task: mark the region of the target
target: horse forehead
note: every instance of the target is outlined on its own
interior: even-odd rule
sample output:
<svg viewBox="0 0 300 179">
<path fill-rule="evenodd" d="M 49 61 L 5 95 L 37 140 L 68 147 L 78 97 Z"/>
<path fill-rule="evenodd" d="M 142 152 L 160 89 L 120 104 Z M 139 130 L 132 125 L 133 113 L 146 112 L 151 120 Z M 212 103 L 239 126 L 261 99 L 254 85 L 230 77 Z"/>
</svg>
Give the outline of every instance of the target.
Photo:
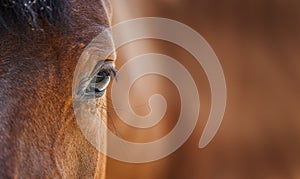
<svg viewBox="0 0 300 179">
<path fill-rule="evenodd" d="M 84 25 L 92 21 L 92 23 L 103 26 L 108 27 L 110 26 L 111 16 L 111 11 L 110 2 L 107 0 L 94 0 L 88 1 L 74 0 L 70 0 L 69 2 L 73 17 L 72 17 L 75 21 L 76 23 L 80 23 L 76 25 Z"/>
<path fill-rule="evenodd" d="M 74 0 L 42 0 L 34 1 L 28 4 L 26 0 L 21 0 L 17 2 L 7 2 L 11 3 L 11 11 L 3 11 L 0 15 L 0 30 L 4 30 L 4 29 L 17 31 L 18 34 L 31 31 L 29 29 L 38 30 L 44 30 L 45 25 L 49 27 L 53 27 L 55 26 L 62 29 L 67 32 L 80 29 L 87 29 L 92 27 L 90 26 L 100 26 L 109 27 L 111 18 L 111 10 L 109 1 L 105 0 L 92 0 L 88 1 Z M 8 4 L 4 2 L 0 2 L 0 10 L 2 11 L 5 6 Z M 43 3 L 36 3 L 39 1 L 43 1 Z M 15 28 L 16 25 L 22 28 Z M 51 23 L 51 26 L 46 25 Z"/>
<path fill-rule="evenodd" d="M 98 48 L 102 51 L 108 49 L 114 49 L 114 45 L 112 41 L 113 41 L 111 33 L 108 29 L 110 29 L 111 23 L 111 3 L 107 0 L 94 0 L 90 1 L 70 0 L 70 7 L 72 12 L 71 17 L 71 26 L 73 26 L 75 31 L 74 36 L 70 37 L 73 38 L 82 39 L 85 47 L 86 46 L 91 43 L 95 40 L 102 43 L 102 45 L 96 45 L 96 48 Z M 115 59 L 116 55 L 113 53 L 108 59 Z M 102 36 L 102 40 L 97 39 L 98 35 Z M 82 40 L 75 40 L 78 42 Z"/>
</svg>

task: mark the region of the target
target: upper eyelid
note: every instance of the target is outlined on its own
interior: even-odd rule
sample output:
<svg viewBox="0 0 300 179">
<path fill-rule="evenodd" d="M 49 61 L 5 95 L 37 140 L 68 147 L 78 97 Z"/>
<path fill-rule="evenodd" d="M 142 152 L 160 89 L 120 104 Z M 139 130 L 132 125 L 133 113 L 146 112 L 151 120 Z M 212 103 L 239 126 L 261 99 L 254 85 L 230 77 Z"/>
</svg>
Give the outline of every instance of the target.
<svg viewBox="0 0 300 179">
<path fill-rule="evenodd" d="M 104 63 L 104 64 L 99 71 L 99 72 L 104 71 L 108 73 L 110 75 L 108 76 L 115 77 L 116 77 L 116 74 L 117 70 L 116 72 L 114 61 L 109 60 L 105 60 Z"/>
<path fill-rule="evenodd" d="M 96 74 L 102 71 L 105 71 L 109 73 L 111 77 L 115 77 L 116 75 L 116 71 L 114 63 L 114 61 L 110 60 L 100 60 L 96 66 L 95 67 L 89 78 L 93 78 Z"/>
</svg>

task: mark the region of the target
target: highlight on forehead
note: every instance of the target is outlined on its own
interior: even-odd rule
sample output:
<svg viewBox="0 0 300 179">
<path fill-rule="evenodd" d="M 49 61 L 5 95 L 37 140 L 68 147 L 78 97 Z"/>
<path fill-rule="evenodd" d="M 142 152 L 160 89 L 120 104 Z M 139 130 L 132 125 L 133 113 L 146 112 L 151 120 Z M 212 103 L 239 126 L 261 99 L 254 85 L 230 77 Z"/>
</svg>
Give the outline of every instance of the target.
<svg viewBox="0 0 300 179">
<path fill-rule="evenodd" d="M 4 28 L 9 29 L 15 28 L 16 26 L 23 27 L 37 28 L 41 23 L 46 23 L 57 26 L 67 19 L 68 12 L 68 4 L 66 0 L 0 0 L 0 27 Z"/>
</svg>

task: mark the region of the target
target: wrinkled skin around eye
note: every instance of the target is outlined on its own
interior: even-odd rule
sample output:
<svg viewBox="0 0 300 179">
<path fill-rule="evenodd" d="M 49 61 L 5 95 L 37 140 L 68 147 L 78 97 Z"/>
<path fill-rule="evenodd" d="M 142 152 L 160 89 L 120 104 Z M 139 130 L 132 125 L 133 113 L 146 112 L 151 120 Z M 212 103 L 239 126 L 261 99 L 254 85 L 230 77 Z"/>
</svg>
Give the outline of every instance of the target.
<svg viewBox="0 0 300 179">
<path fill-rule="evenodd" d="M 85 137 L 97 150 L 105 153 L 107 145 L 106 144 L 105 117 L 105 109 L 102 107 L 105 106 L 105 97 L 104 92 L 112 76 L 115 76 L 114 65 L 115 54 L 114 47 L 110 30 L 106 29 L 94 39 L 91 42 L 85 49 L 80 58 L 77 64 L 74 75 L 72 92 L 73 96 L 73 107 L 76 120 L 79 127 L 82 133 Z M 110 73 L 103 75 L 98 72 L 108 72 Z M 87 95 L 88 90 L 91 90 L 91 95 Z M 95 92 L 95 86 L 99 92 L 100 93 Z M 94 84 L 94 90 L 88 87 L 93 87 Z M 100 78 L 96 76 L 100 74 Z"/>
</svg>

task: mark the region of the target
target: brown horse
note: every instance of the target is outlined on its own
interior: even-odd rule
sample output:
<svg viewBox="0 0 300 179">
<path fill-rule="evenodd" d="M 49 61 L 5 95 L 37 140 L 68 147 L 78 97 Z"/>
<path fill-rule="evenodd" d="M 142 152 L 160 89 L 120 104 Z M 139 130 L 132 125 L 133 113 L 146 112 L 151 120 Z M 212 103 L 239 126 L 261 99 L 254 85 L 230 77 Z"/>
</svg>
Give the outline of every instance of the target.
<svg viewBox="0 0 300 179">
<path fill-rule="evenodd" d="M 0 107 L 0 178 L 79 178 L 105 178 L 106 157 L 101 154 L 85 139 L 77 125 L 72 107 L 72 80 L 77 61 L 85 46 L 98 34 L 110 27 L 110 7 L 108 2 L 104 0 L 80 1 L 74 0 L 70 1 L 56 0 L 0 0 Z M 100 59 L 105 61 L 109 64 L 113 64 L 112 60 Z"/>
</svg>

